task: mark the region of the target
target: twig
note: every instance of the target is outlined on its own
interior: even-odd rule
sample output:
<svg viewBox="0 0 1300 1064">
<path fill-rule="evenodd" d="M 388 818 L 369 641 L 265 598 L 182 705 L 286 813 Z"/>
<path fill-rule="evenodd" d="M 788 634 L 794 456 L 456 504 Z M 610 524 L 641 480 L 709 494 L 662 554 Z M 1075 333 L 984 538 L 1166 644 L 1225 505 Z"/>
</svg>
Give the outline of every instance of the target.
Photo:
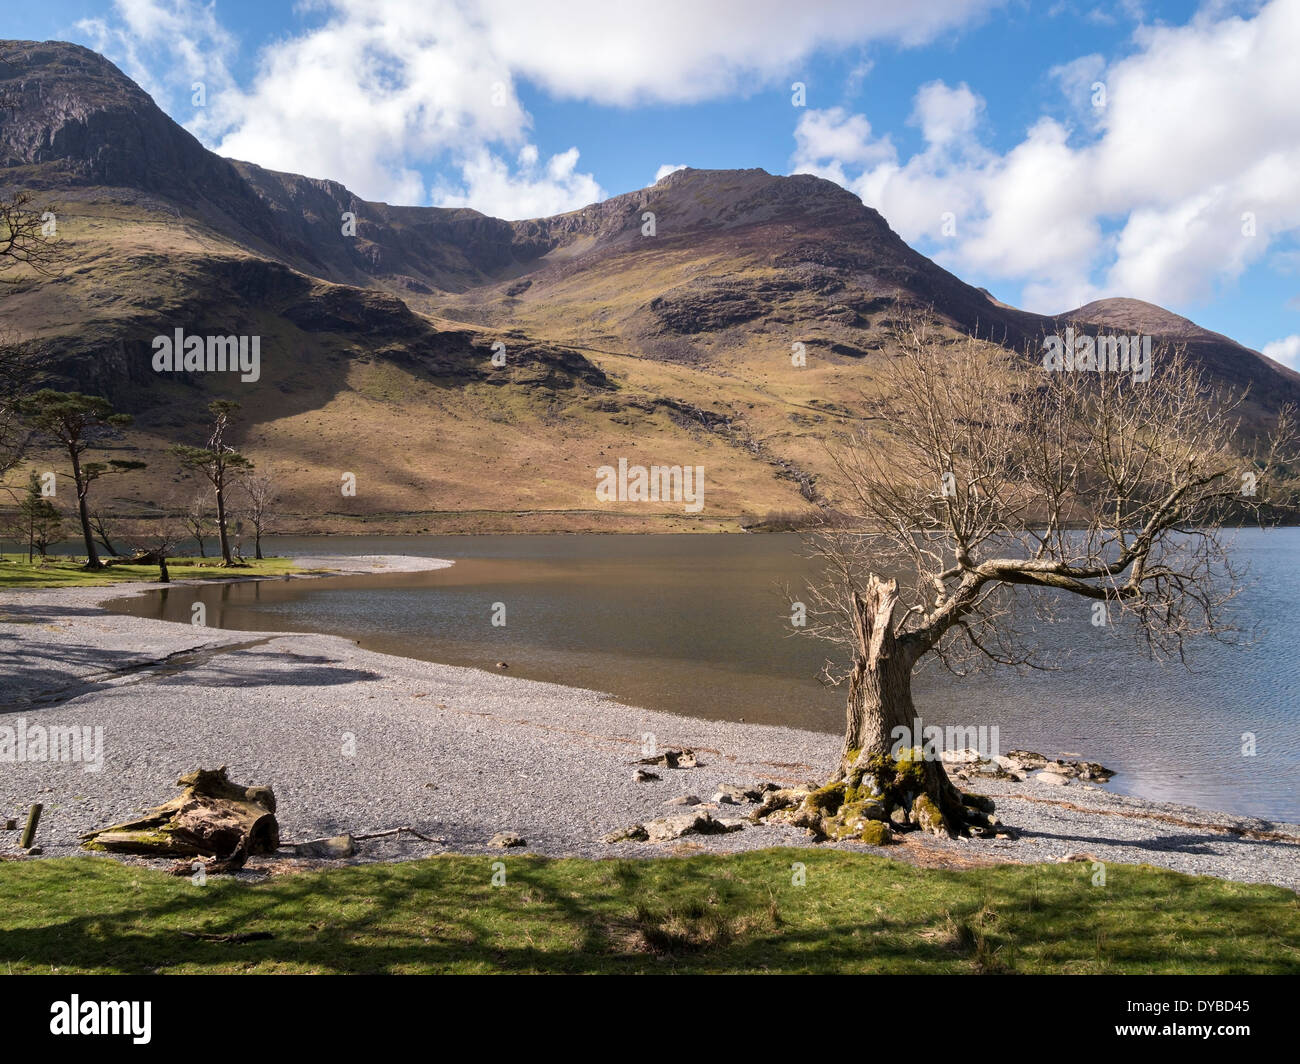
<svg viewBox="0 0 1300 1064">
<path fill-rule="evenodd" d="M 406 833 L 414 836 L 423 841 L 431 843 L 439 843 L 445 840 L 427 836 L 407 826 L 400 826 L 394 828 L 376 832 L 356 834 L 351 834 L 351 838 L 355 841 L 362 841 L 385 837 L 389 837 Z M 326 842 L 333 837 L 328 837 L 297 842 L 281 840 L 280 848 L 289 848 Z"/>
<path fill-rule="evenodd" d="M 233 943 L 240 944 L 253 941 L 274 940 L 274 934 L 269 932 L 252 932 L 225 934 L 200 933 L 188 931 L 180 931 L 181 935 L 188 938 L 214 942 Z"/>
<path fill-rule="evenodd" d="M 437 843 L 443 840 L 426 836 L 407 826 L 401 826 L 392 829 L 371 833 L 353 835 L 354 840 L 366 840 L 408 833 L 423 841 Z"/>
</svg>

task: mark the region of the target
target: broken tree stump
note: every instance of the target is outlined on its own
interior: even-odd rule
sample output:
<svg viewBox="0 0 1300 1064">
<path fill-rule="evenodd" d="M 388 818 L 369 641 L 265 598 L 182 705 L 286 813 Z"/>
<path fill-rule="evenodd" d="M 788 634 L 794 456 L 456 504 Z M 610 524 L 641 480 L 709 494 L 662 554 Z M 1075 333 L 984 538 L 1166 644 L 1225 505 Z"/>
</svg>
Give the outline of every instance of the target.
<svg viewBox="0 0 1300 1064">
<path fill-rule="evenodd" d="M 229 780 L 224 766 L 214 770 L 199 769 L 176 780 L 184 789 L 180 795 L 148 812 L 143 817 L 82 835 L 83 848 L 156 857 L 187 856 L 213 857 L 227 860 L 238 855 L 236 867 L 249 855 L 275 852 L 280 842 L 274 795 L 270 787 L 238 785 Z"/>
</svg>

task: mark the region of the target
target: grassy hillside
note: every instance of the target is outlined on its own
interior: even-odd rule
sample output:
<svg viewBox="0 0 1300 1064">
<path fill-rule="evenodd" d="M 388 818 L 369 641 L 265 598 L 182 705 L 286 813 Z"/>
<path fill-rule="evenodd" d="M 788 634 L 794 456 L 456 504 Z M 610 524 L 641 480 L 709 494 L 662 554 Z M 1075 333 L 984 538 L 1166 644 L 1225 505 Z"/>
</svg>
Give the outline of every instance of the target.
<svg viewBox="0 0 1300 1064">
<path fill-rule="evenodd" d="M 25 276 L 0 299 L 0 335 L 32 351 L 43 384 L 104 395 L 137 419 L 116 456 L 148 461 L 150 469 L 98 486 L 97 508 L 111 515 L 144 514 L 185 504 L 195 485 L 180 481 L 166 448 L 199 441 L 209 400 L 234 397 L 245 407 L 235 441 L 278 483 L 281 531 L 715 530 L 747 527 L 768 514 L 797 514 L 829 489 L 827 446 L 845 427 L 871 420 L 885 451 L 891 441 L 874 405 L 879 366 L 891 353 L 891 326 L 901 313 L 932 310 L 956 335 L 973 333 L 1027 353 L 1064 322 L 1017 310 L 966 284 L 906 245 L 879 214 L 842 187 L 809 175 L 777 177 L 760 170 L 677 171 L 651 186 L 553 217 L 506 223 L 472 211 L 367 203 L 340 185 L 226 160 L 205 149 L 105 58 L 71 44 L 2 41 L 0 83 L 14 113 L 0 128 L 4 185 L 25 190 L 57 215 L 60 261 L 50 274 Z M 1074 312 L 1094 330 L 1149 331 L 1188 343 L 1214 380 L 1253 389 L 1247 428 L 1263 428 L 1287 399 L 1300 400 L 1300 376 L 1166 311 L 1130 300 L 1106 300 Z M 179 328 L 190 334 L 259 336 L 263 371 L 256 383 L 205 373 L 160 376 L 151 366 L 152 338 Z M 705 511 L 693 516 L 678 505 L 596 501 L 596 470 L 621 458 L 633 465 L 704 466 Z M 57 456 L 36 453 L 30 467 L 62 469 Z M 355 498 L 338 490 L 344 472 L 358 479 Z M 497 343 L 505 345 L 505 366 L 489 361 Z M 340 230 L 343 214 L 355 215 L 355 235 Z M 791 363 L 798 344 L 807 365 Z"/>
<path fill-rule="evenodd" d="M 236 398 L 243 406 L 237 444 L 278 481 L 285 530 L 476 530 L 550 528 L 709 530 L 738 528 L 741 515 L 803 508 L 795 482 L 782 475 L 783 448 L 755 449 L 772 395 L 768 383 L 532 340 L 528 334 L 412 314 L 384 293 L 325 285 L 278 267 L 261 279 L 266 263 L 218 236 L 165 215 L 88 199 L 60 231 L 67 267 L 57 280 L 33 279 L 0 303 L 8 329 L 38 348 L 56 386 L 108 395 L 136 421 L 113 456 L 144 460 L 150 468 L 97 486 L 100 507 L 120 514 L 182 504 L 196 485 L 182 480 L 166 450 L 176 441 L 199 443 L 206 403 L 215 397 Z M 192 332 L 244 332 L 262 336 L 261 379 L 254 385 L 229 377 L 196 381 L 158 376 L 149 365 L 151 338 L 179 327 Z M 702 515 L 685 514 L 680 507 L 597 503 L 595 469 L 623 457 L 633 464 L 704 465 L 707 508 Z M 62 469 L 67 460 L 38 450 L 30 467 Z M 357 474 L 357 496 L 344 498 L 338 485 L 344 471 Z M 506 343 L 506 368 L 491 367 L 492 343 Z"/>
</svg>

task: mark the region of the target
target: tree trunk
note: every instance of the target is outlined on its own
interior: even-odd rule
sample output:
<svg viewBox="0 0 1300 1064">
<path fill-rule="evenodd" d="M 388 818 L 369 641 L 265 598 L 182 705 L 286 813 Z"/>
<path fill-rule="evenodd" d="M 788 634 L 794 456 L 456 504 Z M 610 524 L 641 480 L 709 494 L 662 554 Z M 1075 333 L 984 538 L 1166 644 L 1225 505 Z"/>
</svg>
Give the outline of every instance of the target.
<svg viewBox="0 0 1300 1064">
<path fill-rule="evenodd" d="M 847 704 L 845 737 L 841 755 L 840 775 L 844 776 L 861 755 L 888 755 L 892 745 L 892 730 L 900 725 L 912 729 L 916 714 L 911 695 L 911 671 L 913 663 L 904 648 L 898 643 L 893 628 L 893 613 L 897 603 L 897 586 L 895 581 L 883 582 L 872 575 L 865 598 L 855 592 L 853 597 L 855 650 Z"/>
<path fill-rule="evenodd" d="M 96 550 L 89 518 L 86 497 L 88 485 L 84 484 L 79 456 L 75 447 L 69 447 L 74 476 L 74 480 L 78 498 L 79 517 L 87 550 L 87 568 L 98 569 L 103 567 Z"/>
<path fill-rule="evenodd" d="M 256 560 L 264 560 L 260 542 L 261 536 L 260 528 L 255 530 L 255 556 Z"/>
<path fill-rule="evenodd" d="M 170 580 L 166 555 L 160 551 L 158 558 L 158 563 L 160 571 L 160 582 L 169 584 Z"/>
<path fill-rule="evenodd" d="M 230 549 L 225 510 L 223 484 L 218 480 L 214 485 L 216 490 L 217 517 L 220 546 L 224 566 L 232 566 L 233 562 Z"/>
<path fill-rule="evenodd" d="M 896 580 L 882 581 L 873 574 L 869 579 L 865 596 L 853 593 L 855 648 L 846 713 L 845 735 L 837 778 L 855 788 L 869 771 L 886 790 L 892 783 L 880 777 L 891 776 L 899 793 L 893 797 L 904 800 L 910 812 L 918 794 L 924 793 L 941 816 L 943 822 L 925 827 L 951 831 L 959 829 L 972 813 L 964 808 L 962 794 L 951 784 L 940 758 L 925 756 L 924 728 L 912 699 L 911 680 L 915 659 L 911 650 L 896 637 L 893 615 L 898 601 Z M 907 738 L 901 742 L 895 730 L 902 728 Z M 896 766 L 896 771 L 881 771 L 881 766 Z"/>
</svg>

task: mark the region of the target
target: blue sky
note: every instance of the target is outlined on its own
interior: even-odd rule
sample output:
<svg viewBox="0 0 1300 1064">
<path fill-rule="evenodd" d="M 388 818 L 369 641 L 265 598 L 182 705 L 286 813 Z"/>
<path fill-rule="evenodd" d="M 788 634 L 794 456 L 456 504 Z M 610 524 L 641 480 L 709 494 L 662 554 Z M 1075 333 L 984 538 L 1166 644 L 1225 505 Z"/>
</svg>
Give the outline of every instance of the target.
<svg viewBox="0 0 1300 1064">
<path fill-rule="evenodd" d="M 917 249 L 1009 303 L 1059 313 L 1096 298 L 1127 295 L 1161 304 L 1292 365 L 1300 364 L 1300 31 L 1300 0 L 1209 0 L 1199 3 L 1140 0 L 930 0 L 909 5 L 877 0 L 665 0 L 633 13 L 607 0 L 308 0 L 295 4 L 270 0 L 48 0 L 4 14 L 5 37 L 72 40 L 101 50 L 152 93 L 160 106 L 216 151 L 271 167 L 339 180 L 366 198 L 418 204 L 467 205 L 505 218 L 551 214 L 646 185 L 672 165 L 818 173 L 855 191 Z M 792 97 L 796 81 L 806 86 L 801 107 Z"/>
</svg>

